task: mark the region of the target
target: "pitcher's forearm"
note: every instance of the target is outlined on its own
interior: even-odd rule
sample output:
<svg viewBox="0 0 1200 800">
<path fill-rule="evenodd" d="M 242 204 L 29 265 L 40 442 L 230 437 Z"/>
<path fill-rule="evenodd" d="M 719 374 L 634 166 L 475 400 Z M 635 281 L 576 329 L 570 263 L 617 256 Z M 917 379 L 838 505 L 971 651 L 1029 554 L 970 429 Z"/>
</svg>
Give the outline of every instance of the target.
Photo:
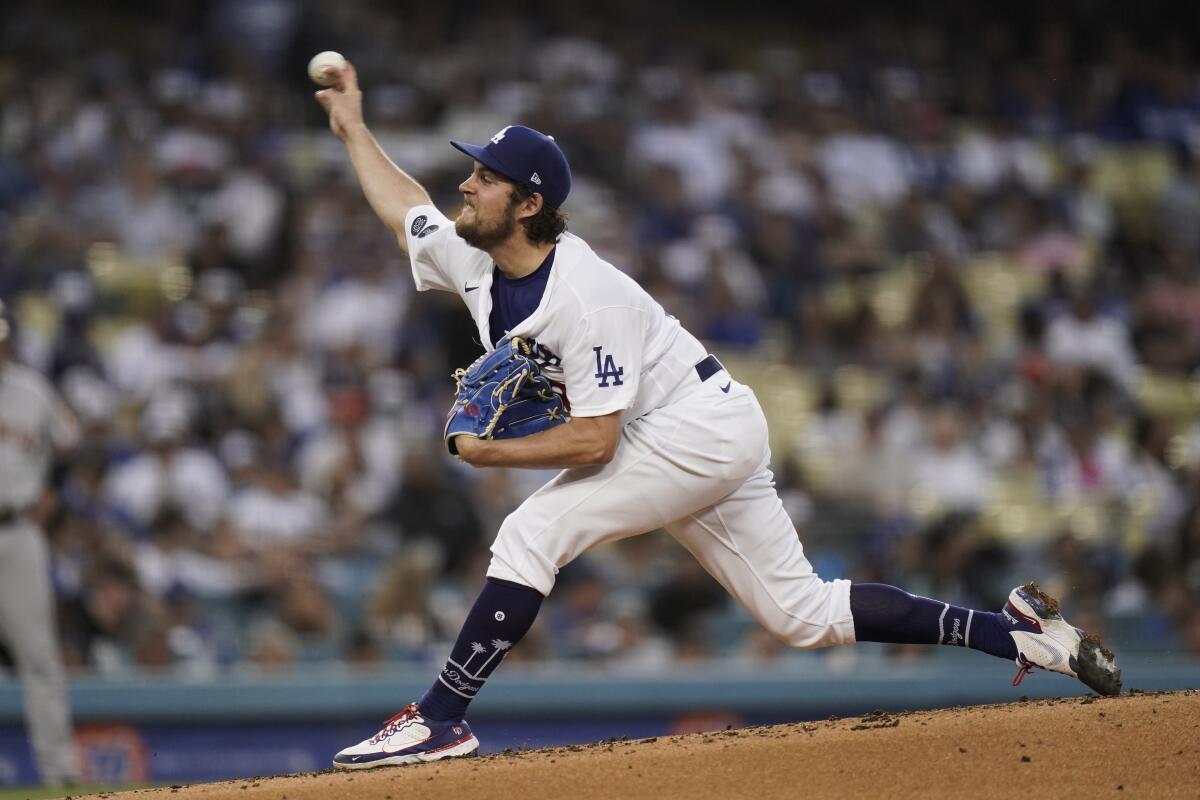
<svg viewBox="0 0 1200 800">
<path fill-rule="evenodd" d="M 597 466 L 609 463 L 614 458 L 620 435 L 620 412 L 599 417 L 576 418 L 567 423 L 525 437 L 499 440 L 483 440 L 464 436 L 456 438 L 456 446 L 463 460 L 477 467 L 496 466 L 527 468 L 569 468 L 583 466 Z"/>
<path fill-rule="evenodd" d="M 366 126 L 362 125 L 347 134 L 345 141 L 350 158 L 365 196 L 378 217 L 403 240 L 405 216 L 413 206 L 431 203 L 430 196 L 418 182 L 395 164 L 387 155 Z"/>
</svg>

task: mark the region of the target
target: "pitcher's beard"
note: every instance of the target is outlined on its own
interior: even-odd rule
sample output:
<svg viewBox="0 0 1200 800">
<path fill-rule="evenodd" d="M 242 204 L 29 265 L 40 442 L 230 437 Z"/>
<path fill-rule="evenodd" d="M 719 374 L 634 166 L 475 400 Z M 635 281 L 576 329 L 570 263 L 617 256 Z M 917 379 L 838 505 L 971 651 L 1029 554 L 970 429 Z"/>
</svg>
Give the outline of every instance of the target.
<svg viewBox="0 0 1200 800">
<path fill-rule="evenodd" d="M 508 214 L 502 219 L 490 227 L 486 227 L 476 222 L 467 222 L 461 214 L 455 222 L 455 231 L 466 243 L 475 248 L 486 251 L 504 242 L 515 232 L 518 223 L 512 215 Z"/>
</svg>

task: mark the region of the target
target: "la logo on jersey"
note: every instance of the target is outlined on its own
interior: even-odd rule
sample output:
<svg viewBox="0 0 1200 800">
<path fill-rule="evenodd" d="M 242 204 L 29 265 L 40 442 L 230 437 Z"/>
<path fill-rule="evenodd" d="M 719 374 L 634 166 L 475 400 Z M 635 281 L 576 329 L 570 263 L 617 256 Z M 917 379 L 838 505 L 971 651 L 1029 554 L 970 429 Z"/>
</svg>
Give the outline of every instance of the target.
<svg viewBox="0 0 1200 800">
<path fill-rule="evenodd" d="M 610 385 L 609 380 L 612 380 L 611 386 L 619 386 L 623 385 L 622 377 L 624 373 L 624 368 L 617 366 L 612 355 L 602 353 L 602 346 L 597 346 L 593 348 L 596 360 L 596 371 L 595 376 L 598 380 L 598 387 L 607 389 Z"/>
</svg>

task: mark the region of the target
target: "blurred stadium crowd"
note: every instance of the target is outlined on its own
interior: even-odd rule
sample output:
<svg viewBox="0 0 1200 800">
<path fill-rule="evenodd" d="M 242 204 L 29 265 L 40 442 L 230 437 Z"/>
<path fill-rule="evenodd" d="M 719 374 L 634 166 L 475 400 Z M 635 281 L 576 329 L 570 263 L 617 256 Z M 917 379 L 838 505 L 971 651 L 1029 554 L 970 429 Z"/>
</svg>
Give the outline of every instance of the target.
<svg viewBox="0 0 1200 800">
<path fill-rule="evenodd" d="M 565 3 L 485 4 L 472 9 L 302 0 L 177 1 L 109 7 L 42 1 L 0 11 L 0 293 L 13 313 L 20 357 L 50 375 L 85 425 L 85 445 L 55 471 L 56 502 L 46 505 L 66 660 L 76 670 L 173 669 L 198 676 L 239 664 L 268 669 L 335 658 L 353 664 L 439 659 L 480 583 L 497 523 L 548 475 L 468 469 L 446 457 L 440 435 L 453 369 L 480 351 L 454 298 L 414 295 L 404 258 L 361 196 L 303 74 L 311 53 L 338 48 L 358 65 L 370 124 L 395 161 L 422 180 L 452 217 L 468 166 L 447 139 L 481 140 L 516 120 L 555 134 L 572 161 L 571 228 L 641 283 L 759 391 L 772 421 L 778 485 L 821 574 L 881 581 L 975 607 L 997 608 L 1014 582 L 1035 577 L 1064 599 L 1075 623 L 1108 631 L 1117 644 L 1200 653 L 1200 83 L 1195 40 L 1162 24 L 1149 40 L 1071 20 L 1011 26 L 918 13 L 904 21 L 885 11 L 860 24 L 786 28 L 763 16 L 679 21 L 630 1 L 587 12 Z M 536 629 L 513 657 L 646 665 L 713 656 L 782 657 L 681 548 L 659 533 L 591 553 L 566 570 Z"/>
</svg>

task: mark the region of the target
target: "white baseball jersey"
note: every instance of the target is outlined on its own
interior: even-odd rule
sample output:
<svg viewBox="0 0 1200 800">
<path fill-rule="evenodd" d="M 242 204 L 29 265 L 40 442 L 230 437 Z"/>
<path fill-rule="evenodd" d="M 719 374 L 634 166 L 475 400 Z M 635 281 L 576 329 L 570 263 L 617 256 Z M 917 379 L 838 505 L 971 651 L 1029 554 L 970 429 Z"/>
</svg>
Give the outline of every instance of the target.
<svg viewBox="0 0 1200 800">
<path fill-rule="evenodd" d="M 39 499 L 54 448 L 69 448 L 77 442 L 80 433 L 74 417 L 45 378 L 32 369 L 11 362 L 0 364 L 0 508 L 27 509 Z"/>
<path fill-rule="evenodd" d="M 614 457 L 610 463 L 564 470 L 505 519 L 494 541 L 488 575 L 550 593 L 559 569 L 593 545 L 662 528 L 675 538 L 767 629 L 794 647 L 816 647 L 855 641 L 849 602 L 849 580 L 822 581 L 813 571 L 775 489 L 771 472 L 766 420 L 752 391 L 715 367 L 696 369 L 707 354 L 701 344 L 630 278 L 597 256 L 579 236 L 561 235 L 539 305 L 508 333 L 531 339 L 546 377 L 564 386 L 572 416 L 597 416 L 620 411 L 623 424 Z M 406 237 L 417 290 L 437 289 L 457 293 L 469 308 L 486 349 L 494 349 L 490 334 L 491 290 L 495 266 L 489 255 L 466 244 L 454 231 L 452 222 L 431 206 L 419 206 L 406 215 Z"/>
<path fill-rule="evenodd" d="M 632 279 L 601 258 L 579 237 L 563 233 L 556 248 L 552 270 L 537 310 L 508 333 L 529 340 L 545 376 L 564 390 L 572 416 L 593 417 L 620 411 L 624 423 L 672 401 L 672 392 L 706 354 L 705 348 Z M 458 293 L 468 307 L 488 352 L 495 348 L 489 333 L 489 318 L 492 308 L 491 288 L 495 265 L 488 254 L 467 244 L 455 233 L 453 223 L 431 205 L 412 208 L 405 222 L 414 279 L 418 290 L 436 289 Z"/>
</svg>

